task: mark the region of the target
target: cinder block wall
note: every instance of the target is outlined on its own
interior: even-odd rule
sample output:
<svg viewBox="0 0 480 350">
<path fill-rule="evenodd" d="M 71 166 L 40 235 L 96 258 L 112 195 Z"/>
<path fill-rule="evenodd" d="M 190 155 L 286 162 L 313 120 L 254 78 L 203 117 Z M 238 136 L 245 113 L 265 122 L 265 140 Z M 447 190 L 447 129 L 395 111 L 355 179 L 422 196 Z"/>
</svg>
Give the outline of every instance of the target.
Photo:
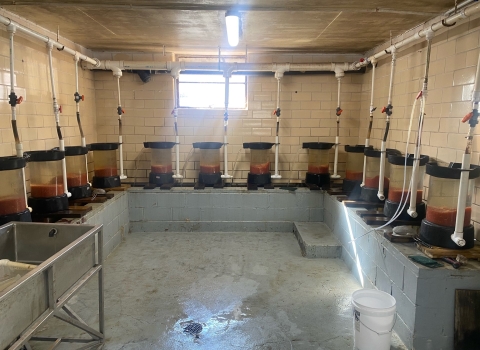
<svg viewBox="0 0 480 350">
<path fill-rule="evenodd" d="M 48 59 L 48 50 L 44 43 L 26 36 L 17 31 L 14 37 L 15 67 L 15 93 L 23 98 L 23 102 L 17 106 L 17 124 L 24 151 L 45 150 L 60 146 L 55 126 Z M 76 108 L 74 99 L 75 87 L 75 70 L 74 61 L 72 56 L 53 49 L 53 61 L 54 75 L 58 104 L 63 107 L 60 116 L 60 123 L 66 146 L 77 146 L 81 144 L 80 132 L 76 121 Z M 11 108 L 9 104 L 10 84 L 10 68 L 9 35 L 3 27 L 0 32 L 0 156 L 9 156 L 16 155 L 15 142 L 11 125 Z M 96 98 L 94 86 L 94 73 L 83 69 L 79 68 L 79 93 L 85 96 L 80 108 L 83 128 L 87 143 L 96 142 L 97 137 L 96 126 Z M 4 15 L 27 27 L 55 39 L 56 35 L 13 14 L 0 9 L 0 14 Z M 72 42 L 60 37 L 62 43 L 80 52 L 92 56 L 91 52 Z M 29 192 L 29 169 L 28 164 L 25 172 L 26 178 L 27 192 Z M 91 155 L 89 161 L 89 167 L 93 165 Z"/>
<path fill-rule="evenodd" d="M 25 151 L 48 149 L 55 147 L 59 144 L 55 126 L 48 59 L 48 53 L 46 44 L 17 32 L 14 37 L 15 65 L 15 91 L 18 96 L 23 96 L 23 102 L 17 106 L 17 124 L 19 128 L 20 137 Z M 62 131 L 66 145 L 80 145 L 80 135 L 76 119 L 76 110 L 74 98 L 75 86 L 75 70 L 73 57 L 53 49 L 53 63 L 56 89 L 58 102 L 62 107 L 63 112 L 60 116 Z M 10 94 L 9 35 L 3 27 L 0 31 L 0 70 L 1 74 L 0 85 L 0 156 L 10 156 L 15 154 L 15 147 L 13 134 L 11 126 L 11 107 L 8 102 L 8 95 Z M 96 142 L 96 99 L 94 87 L 93 72 L 83 70 L 79 68 L 79 93 L 85 95 L 85 101 L 81 103 L 82 122 L 87 142 Z M 54 38 L 55 34 L 48 31 L 8 12 L 0 10 L 0 13 L 36 31 Z M 72 48 L 89 55 L 93 53 L 61 37 L 60 41 Z"/>
<path fill-rule="evenodd" d="M 465 138 L 469 125 L 461 123 L 461 118 L 472 110 L 471 101 L 480 44 L 480 18 L 476 16 L 440 34 L 436 34 L 432 42 L 427 101 L 425 113 L 424 131 L 422 135 L 422 153 L 445 163 L 460 162 L 466 145 Z M 393 99 L 393 112 L 387 146 L 404 152 L 410 115 L 414 99 L 422 88 L 426 56 L 426 40 L 409 48 L 398 51 L 394 78 Z M 385 127 L 385 114 L 380 113 L 382 107 L 387 105 L 391 58 L 388 56 L 379 62 L 376 71 L 374 105 L 378 108 L 375 113 L 372 134 L 372 144 L 379 148 Z M 361 107 L 359 115 L 360 122 L 359 143 L 363 143 L 365 139 L 369 120 L 369 111 L 371 88 L 371 67 L 369 67 L 363 81 Z M 480 181 L 477 182 L 473 198 L 472 218 L 478 235 L 480 219 Z M 479 164 L 480 152 L 480 141 L 475 137 L 472 156 L 472 164 Z M 413 131 L 410 141 L 409 152 L 413 152 L 416 135 Z M 425 188 L 424 199 L 428 190 L 428 175 L 424 182 Z M 417 114 L 416 112 L 412 130 L 417 130 Z M 476 136 L 480 133 L 477 127 Z"/>
<path fill-rule="evenodd" d="M 281 101 L 279 167 L 283 183 L 289 179 L 294 182 L 304 179 L 307 168 L 307 152 L 300 149 L 303 142 L 333 142 L 336 131 L 337 81 L 333 73 L 326 75 L 286 76 L 281 80 Z M 125 73 L 121 80 L 121 95 L 125 113 L 123 117 L 124 135 L 125 168 L 128 176 L 139 181 L 146 181 L 150 166 L 150 151 L 143 149 L 143 141 L 174 141 L 173 118 L 171 114 L 173 106 L 173 84 L 171 75 L 155 75 L 149 83 L 142 83 L 136 74 Z M 276 106 L 277 84 L 275 77 L 250 77 L 248 79 L 248 110 L 229 110 L 228 140 L 229 144 L 229 173 L 233 173 L 236 182 L 245 182 L 249 168 L 249 152 L 242 149 L 243 142 L 275 142 L 276 119 L 271 115 Z M 180 159 L 182 168 L 193 142 L 208 141 L 223 142 L 223 110 L 179 109 Z M 117 88 L 116 81 L 111 72 L 96 71 L 95 76 L 95 86 L 97 99 L 98 137 L 99 142 L 117 141 L 118 128 L 116 115 L 117 99 Z M 358 139 L 358 128 L 362 74 L 347 74 L 342 80 L 341 106 L 344 111 L 341 117 L 341 137 L 342 149 L 344 144 L 355 144 Z M 343 56 L 302 55 L 270 56 L 249 55 L 249 62 L 327 62 L 344 59 Z M 172 60 L 171 56 L 158 54 L 102 54 L 98 56 L 105 59 L 146 60 Z M 192 157 L 186 168 L 186 181 L 191 181 L 198 176 L 198 166 L 199 155 L 197 151 Z M 343 174 L 345 158 L 342 150 L 339 169 Z M 272 149 L 271 160 L 273 164 L 274 154 Z M 333 163 L 333 151 L 330 158 Z"/>
<path fill-rule="evenodd" d="M 427 343 L 430 339 L 432 349 L 442 349 L 447 350 L 454 349 L 455 289 L 480 289 L 480 276 L 478 265 L 473 261 L 474 268 L 456 270 L 450 267 L 432 269 L 413 263 L 407 256 L 420 254 L 413 244 L 393 244 L 384 238 L 381 233 L 372 232 L 372 228 L 366 225 L 355 213 L 355 209 L 348 209 L 333 196 L 325 195 L 325 222 L 342 244 L 342 258 L 351 270 L 353 275 L 361 282 L 365 288 L 376 288 L 393 296 L 397 304 L 397 318 L 394 329 L 408 348 L 418 350 L 428 350 Z"/>
<path fill-rule="evenodd" d="M 106 257 L 124 240 L 129 232 L 130 221 L 128 193 L 125 191 L 123 192 L 115 192 L 115 196 L 104 203 L 98 204 L 92 203 L 93 210 L 82 218 L 72 221 L 72 223 L 98 225 L 103 225 L 104 249 L 104 257 Z"/>
<path fill-rule="evenodd" d="M 269 190 L 249 191 L 244 188 L 234 189 L 207 189 L 200 191 L 193 191 L 189 189 L 175 188 L 171 191 L 134 189 L 129 189 L 129 205 L 131 232 L 184 231 L 218 231 L 222 232 L 241 231 L 292 231 L 294 221 L 323 221 L 323 206 L 324 194 L 320 191 L 311 191 L 307 189 L 300 189 L 296 191 L 276 190 Z"/>
</svg>

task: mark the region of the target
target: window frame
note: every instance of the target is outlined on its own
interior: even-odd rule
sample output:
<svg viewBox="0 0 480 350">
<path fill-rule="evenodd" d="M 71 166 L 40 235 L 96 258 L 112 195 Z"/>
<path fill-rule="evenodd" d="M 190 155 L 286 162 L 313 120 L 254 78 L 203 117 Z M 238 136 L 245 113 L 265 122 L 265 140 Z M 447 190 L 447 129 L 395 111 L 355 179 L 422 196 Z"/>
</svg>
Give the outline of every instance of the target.
<svg viewBox="0 0 480 350">
<path fill-rule="evenodd" d="M 210 108 L 206 107 L 190 106 L 182 106 L 180 95 L 180 84 L 184 83 L 195 84 L 223 84 L 225 87 L 225 81 L 221 82 L 181 82 L 180 79 L 176 79 L 176 98 L 178 102 L 178 109 L 192 110 L 195 109 L 201 110 L 220 111 L 225 109 L 224 98 L 225 100 L 225 95 L 222 96 L 223 106 Z M 245 56 L 220 56 L 222 57 L 214 56 L 185 56 L 179 57 L 179 61 L 192 61 L 219 62 L 220 59 L 222 63 L 229 62 L 245 62 Z M 229 106 L 228 109 L 233 110 L 240 111 L 248 109 L 248 75 L 234 72 L 232 75 L 244 76 L 244 82 L 229 82 L 230 85 L 240 85 L 244 84 L 244 91 L 245 103 L 243 107 L 233 108 Z M 222 71 L 215 72 L 213 71 L 185 71 L 179 73 L 182 75 L 195 75 L 199 76 L 204 75 L 209 76 L 213 75 L 220 76 L 224 76 Z"/>
</svg>

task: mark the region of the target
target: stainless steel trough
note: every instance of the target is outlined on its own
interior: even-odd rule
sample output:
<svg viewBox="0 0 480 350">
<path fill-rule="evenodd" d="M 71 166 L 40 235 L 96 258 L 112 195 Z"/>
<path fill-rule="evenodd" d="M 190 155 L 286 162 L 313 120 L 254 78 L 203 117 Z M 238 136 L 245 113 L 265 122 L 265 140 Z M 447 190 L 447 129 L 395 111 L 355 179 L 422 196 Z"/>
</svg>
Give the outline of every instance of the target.
<svg viewBox="0 0 480 350">
<path fill-rule="evenodd" d="M 103 263 L 103 239 L 102 226 L 13 222 L 0 227 L 0 259 L 8 259 L 13 261 L 39 265 L 0 293 L 0 349 L 16 350 L 25 347 L 30 349 L 29 340 L 54 342 L 51 348 L 53 349 L 62 342 L 83 343 L 81 349 L 101 347 L 104 341 Z M 98 279 L 99 305 L 99 329 L 97 330 L 87 325 L 66 303 L 96 274 Z M 35 337 L 34 332 L 53 316 L 86 332 L 90 338 Z"/>
</svg>

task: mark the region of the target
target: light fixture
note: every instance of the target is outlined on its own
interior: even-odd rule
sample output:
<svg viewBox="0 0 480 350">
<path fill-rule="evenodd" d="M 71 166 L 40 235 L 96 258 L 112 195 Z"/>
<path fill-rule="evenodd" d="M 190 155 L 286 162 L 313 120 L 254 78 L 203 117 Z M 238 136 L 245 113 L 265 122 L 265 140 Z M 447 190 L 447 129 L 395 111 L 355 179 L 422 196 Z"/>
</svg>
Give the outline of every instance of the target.
<svg viewBox="0 0 480 350">
<path fill-rule="evenodd" d="M 240 28 L 240 15 L 238 12 L 232 11 L 227 11 L 225 15 L 226 27 L 228 42 L 230 46 L 235 47 L 237 46 L 239 42 Z"/>
</svg>

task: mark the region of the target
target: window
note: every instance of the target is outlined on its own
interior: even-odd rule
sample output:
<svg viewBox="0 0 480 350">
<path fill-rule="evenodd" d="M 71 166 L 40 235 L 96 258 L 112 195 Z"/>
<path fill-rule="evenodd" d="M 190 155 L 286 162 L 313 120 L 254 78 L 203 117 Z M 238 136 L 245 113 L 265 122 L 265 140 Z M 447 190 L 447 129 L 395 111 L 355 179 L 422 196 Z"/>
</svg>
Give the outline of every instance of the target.
<svg viewBox="0 0 480 350">
<path fill-rule="evenodd" d="M 186 73 L 180 74 L 178 82 L 179 107 L 184 108 L 224 109 L 225 105 L 225 78 L 220 74 L 191 74 Z M 228 109 L 242 109 L 246 108 L 246 75 L 232 75 L 229 80 L 229 100 Z"/>
</svg>

